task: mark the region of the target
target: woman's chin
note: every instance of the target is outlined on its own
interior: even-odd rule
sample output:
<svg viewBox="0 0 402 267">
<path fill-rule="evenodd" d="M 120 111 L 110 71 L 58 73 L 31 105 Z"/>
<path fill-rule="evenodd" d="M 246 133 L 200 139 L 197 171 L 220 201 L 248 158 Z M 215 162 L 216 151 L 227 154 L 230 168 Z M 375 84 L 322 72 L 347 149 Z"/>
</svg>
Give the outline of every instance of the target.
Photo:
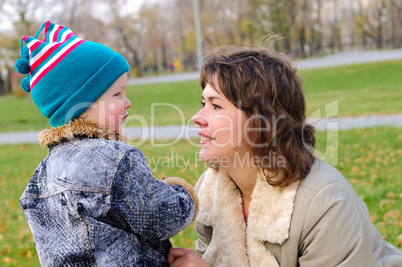
<svg viewBox="0 0 402 267">
<path fill-rule="evenodd" d="M 200 152 L 199 154 L 199 158 L 203 163 L 208 164 L 215 164 L 220 165 L 219 157 L 211 155 L 210 155 Z"/>
<path fill-rule="evenodd" d="M 208 163 L 207 158 L 203 152 L 204 151 L 200 151 L 200 154 L 199 152 L 198 157 L 202 162 L 207 163 Z"/>
<path fill-rule="evenodd" d="M 202 162 L 210 164 L 208 163 L 212 163 L 211 160 L 212 159 L 211 156 L 210 156 L 206 153 L 205 153 L 201 150 L 199 154 L 199 158 Z"/>
</svg>

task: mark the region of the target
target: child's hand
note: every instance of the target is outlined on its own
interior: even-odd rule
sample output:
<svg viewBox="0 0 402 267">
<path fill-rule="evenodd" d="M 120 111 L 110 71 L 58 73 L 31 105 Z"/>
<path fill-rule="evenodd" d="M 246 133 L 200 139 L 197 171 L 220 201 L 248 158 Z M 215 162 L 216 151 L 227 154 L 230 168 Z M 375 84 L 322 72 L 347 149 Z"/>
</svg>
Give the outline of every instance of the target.
<svg viewBox="0 0 402 267">
<path fill-rule="evenodd" d="M 167 260 L 171 267 L 179 266 L 182 267 L 208 267 L 208 265 L 194 250 L 177 247 L 172 247 L 169 252 L 169 254 Z"/>
<path fill-rule="evenodd" d="M 162 176 L 161 181 L 164 182 L 165 182 L 165 181 L 167 178 L 167 176 Z"/>
</svg>

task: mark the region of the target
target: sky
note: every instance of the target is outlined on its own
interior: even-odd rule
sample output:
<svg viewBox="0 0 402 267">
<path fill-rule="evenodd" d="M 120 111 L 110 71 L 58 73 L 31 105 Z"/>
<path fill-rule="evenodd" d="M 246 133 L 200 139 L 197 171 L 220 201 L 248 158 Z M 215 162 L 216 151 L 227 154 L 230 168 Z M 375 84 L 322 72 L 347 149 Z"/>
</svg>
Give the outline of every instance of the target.
<svg viewBox="0 0 402 267">
<path fill-rule="evenodd" d="M 145 0 L 127 0 L 127 4 L 124 6 L 122 6 L 122 15 L 125 15 L 134 12 L 144 3 L 145 3 Z M 0 15 L 0 32 L 11 28 L 11 23 L 8 18 L 1 14 Z M 4 7 L 5 9 L 10 11 L 10 10 L 9 6 L 5 5 Z M 157 0 L 153 0 L 155 1 Z"/>
<path fill-rule="evenodd" d="M 124 10 L 126 10 L 126 13 L 130 13 L 135 11 L 146 1 L 144 0 L 129 0 L 126 2 L 128 2 L 126 7 L 124 7 Z"/>
</svg>

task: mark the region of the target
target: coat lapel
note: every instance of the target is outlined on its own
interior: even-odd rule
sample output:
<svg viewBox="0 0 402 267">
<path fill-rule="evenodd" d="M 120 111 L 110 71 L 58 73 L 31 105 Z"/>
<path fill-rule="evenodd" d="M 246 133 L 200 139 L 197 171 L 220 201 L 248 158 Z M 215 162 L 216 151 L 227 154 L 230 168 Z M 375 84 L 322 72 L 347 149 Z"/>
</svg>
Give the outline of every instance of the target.
<svg viewBox="0 0 402 267">
<path fill-rule="evenodd" d="M 198 194 L 200 202 L 201 203 L 199 213 L 196 219 L 200 222 L 214 228 L 212 239 L 203 257 L 206 262 L 212 266 L 249 266 L 246 245 L 246 225 L 242 210 L 242 201 L 240 192 L 236 185 L 227 174 L 226 171 L 221 170 L 217 173 L 213 169 L 209 169 L 206 174 L 202 185 Z"/>
<path fill-rule="evenodd" d="M 279 266 L 276 260 L 266 248 L 264 244 L 265 241 L 276 244 L 282 245 L 288 239 L 291 220 L 297 188 L 299 182 L 294 183 L 287 187 L 274 187 L 268 184 L 264 175 L 260 173 L 255 186 L 252 196 L 252 200 L 250 204 L 247 234 L 247 240 L 249 252 L 250 266 Z"/>
<path fill-rule="evenodd" d="M 250 210 L 247 227 L 244 219 L 241 194 L 236 185 L 224 170 L 215 171 L 209 168 L 206 173 L 203 183 L 199 191 L 200 208 L 197 220 L 201 223 L 213 227 L 213 234 L 211 242 L 203 256 L 207 263 L 216 266 L 279 266 L 274 256 L 266 249 L 264 242 L 276 243 L 281 245 L 288 238 L 291 219 L 298 182 L 284 188 L 270 186 L 266 181 L 265 176 L 261 173 L 258 178 L 253 192 L 249 210 Z"/>
</svg>

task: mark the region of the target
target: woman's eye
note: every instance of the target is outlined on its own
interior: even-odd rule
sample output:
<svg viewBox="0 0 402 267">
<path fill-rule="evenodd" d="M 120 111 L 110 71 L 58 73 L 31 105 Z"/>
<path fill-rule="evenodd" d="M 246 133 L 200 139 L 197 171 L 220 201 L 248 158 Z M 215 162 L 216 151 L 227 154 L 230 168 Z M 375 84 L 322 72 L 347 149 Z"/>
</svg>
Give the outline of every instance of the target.
<svg viewBox="0 0 402 267">
<path fill-rule="evenodd" d="M 215 104 L 211 104 L 214 110 L 215 109 L 221 109 L 221 107 L 220 106 Z M 206 103 L 203 101 L 200 102 L 200 103 L 202 107 L 205 107 Z"/>
</svg>

